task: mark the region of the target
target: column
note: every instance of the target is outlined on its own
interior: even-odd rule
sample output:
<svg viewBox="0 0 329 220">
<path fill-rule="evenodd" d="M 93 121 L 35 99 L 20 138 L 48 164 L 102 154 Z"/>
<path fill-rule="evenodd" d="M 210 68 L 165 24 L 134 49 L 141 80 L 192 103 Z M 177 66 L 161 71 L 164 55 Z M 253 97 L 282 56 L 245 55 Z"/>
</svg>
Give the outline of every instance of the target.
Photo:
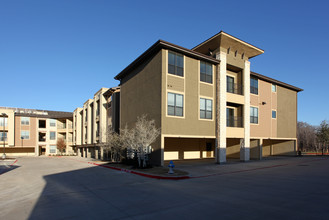
<svg viewBox="0 0 329 220">
<path fill-rule="evenodd" d="M 249 161 L 250 159 L 250 62 L 246 60 L 245 63 L 243 73 L 243 82 L 244 100 L 243 115 L 244 135 L 244 139 L 240 149 L 240 160 L 243 161 Z"/>
<path fill-rule="evenodd" d="M 216 163 L 226 163 L 226 68 L 227 64 L 226 57 L 226 53 L 222 51 L 216 54 L 216 59 L 220 60 L 220 64 L 217 65 L 216 74 L 216 134 L 215 149 L 215 153 Z"/>
<path fill-rule="evenodd" d="M 263 144 L 263 139 L 261 139 L 258 141 L 259 155 L 259 160 L 263 159 L 262 158 L 262 154 Z"/>
</svg>

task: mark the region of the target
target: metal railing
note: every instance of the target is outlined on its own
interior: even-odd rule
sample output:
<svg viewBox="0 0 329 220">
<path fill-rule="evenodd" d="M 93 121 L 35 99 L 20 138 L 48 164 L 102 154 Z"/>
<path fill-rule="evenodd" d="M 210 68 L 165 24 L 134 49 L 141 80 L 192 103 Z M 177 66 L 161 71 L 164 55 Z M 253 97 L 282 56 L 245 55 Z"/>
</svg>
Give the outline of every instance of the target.
<svg viewBox="0 0 329 220">
<path fill-rule="evenodd" d="M 66 129 L 66 124 L 59 124 L 57 128 L 60 129 Z"/>
<path fill-rule="evenodd" d="M 227 92 L 235 94 L 243 95 L 243 86 L 239 84 L 235 83 L 231 83 L 227 82 Z"/>
<path fill-rule="evenodd" d="M 227 118 L 227 127 L 238 127 L 242 128 L 243 126 L 243 118 L 239 116 L 231 116 Z"/>
</svg>

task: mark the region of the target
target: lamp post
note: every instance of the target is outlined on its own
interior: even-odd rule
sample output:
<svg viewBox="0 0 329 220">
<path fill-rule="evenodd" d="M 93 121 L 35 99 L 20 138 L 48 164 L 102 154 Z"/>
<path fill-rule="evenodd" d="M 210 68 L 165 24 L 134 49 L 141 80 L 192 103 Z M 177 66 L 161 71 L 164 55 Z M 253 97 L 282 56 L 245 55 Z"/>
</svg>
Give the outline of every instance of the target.
<svg viewBox="0 0 329 220">
<path fill-rule="evenodd" d="M 3 152 L 2 159 L 5 159 L 6 158 L 5 149 L 5 117 L 9 116 L 5 113 L 0 114 L 2 115 L 3 119 L 3 132 L 2 136 L 3 140 Z"/>
<path fill-rule="evenodd" d="M 23 143 L 24 137 L 21 137 L 22 142 L 22 146 L 23 148 Z"/>
</svg>

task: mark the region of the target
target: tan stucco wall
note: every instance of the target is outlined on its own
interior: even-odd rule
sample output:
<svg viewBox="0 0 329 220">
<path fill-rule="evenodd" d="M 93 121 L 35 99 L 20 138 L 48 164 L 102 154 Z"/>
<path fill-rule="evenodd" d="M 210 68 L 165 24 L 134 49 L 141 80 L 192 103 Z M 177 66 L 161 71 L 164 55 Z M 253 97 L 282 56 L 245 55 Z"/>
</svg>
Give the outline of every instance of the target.
<svg viewBox="0 0 329 220">
<path fill-rule="evenodd" d="M 227 158 L 233 158 L 237 159 L 240 158 L 240 139 L 227 138 L 227 143 L 226 154 Z"/>
<path fill-rule="evenodd" d="M 161 82 L 162 54 L 160 50 L 156 55 L 149 60 L 145 61 L 142 65 L 124 79 L 121 82 L 120 109 L 121 109 L 120 116 L 120 127 L 124 129 L 126 125 L 130 127 L 134 126 L 139 116 L 146 114 L 149 119 L 154 119 L 157 127 L 161 129 Z M 152 145 L 153 148 L 152 161 L 156 164 L 160 165 L 161 159 L 161 136 Z"/>
<path fill-rule="evenodd" d="M 200 71 L 199 62 L 198 60 L 184 56 L 184 77 L 175 77 L 177 81 L 184 80 L 185 87 L 184 92 L 178 90 L 174 90 L 172 84 L 176 84 L 172 82 L 172 75 L 167 73 L 167 51 L 163 49 L 162 57 L 163 61 L 162 66 L 162 127 L 162 134 L 179 135 L 190 135 L 198 137 L 210 136 L 215 137 L 215 119 L 214 121 L 215 113 L 215 100 L 213 100 L 213 115 L 212 120 L 199 120 L 199 105 L 200 97 L 211 99 L 215 88 L 214 83 L 206 85 L 199 80 L 200 76 L 199 71 Z M 168 92 L 183 94 L 184 96 L 184 117 L 167 116 L 167 96 Z M 213 71 L 215 71 L 215 67 L 213 65 Z M 201 90 L 203 94 L 199 94 Z"/>
<path fill-rule="evenodd" d="M 1 108 L 0 110 L 0 114 L 4 113 L 8 116 L 4 118 L 7 118 L 7 126 L 5 126 L 5 130 L 7 133 L 7 142 L 6 140 L 5 145 L 6 147 L 10 146 L 14 146 L 15 142 L 15 121 L 14 110 L 10 109 L 5 109 Z M 3 126 L 0 126 L 0 132 L 3 132 Z M 3 117 L 1 115 L 0 119 L 2 123 L 3 121 Z M 1 143 L 1 147 L 2 145 L 4 143 Z"/>
<path fill-rule="evenodd" d="M 33 117 L 30 117 L 30 124 L 28 125 L 21 125 L 21 116 L 15 116 L 15 146 L 22 146 L 21 133 L 22 130 L 28 131 L 30 132 L 30 136 L 29 139 L 24 139 L 23 142 L 23 147 L 33 147 L 37 146 L 38 140 L 37 126 L 38 121 L 37 118 Z"/>
<path fill-rule="evenodd" d="M 296 155 L 295 148 L 295 141 L 297 140 L 268 140 L 264 139 L 263 142 L 263 147 L 262 152 L 263 156 L 278 155 L 290 155 L 288 156 Z"/>
<path fill-rule="evenodd" d="M 260 151 L 259 140 L 250 140 L 250 159 L 259 159 L 260 157 Z"/>
<path fill-rule="evenodd" d="M 214 156 L 214 148 L 215 140 L 213 139 L 209 139 L 187 138 L 165 138 L 164 159 L 165 160 L 176 160 L 191 159 L 210 158 Z M 206 143 L 211 143 L 212 147 L 211 151 L 206 151 Z"/>
<path fill-rule="evenodd" d="M 278 126 L 277 136 L 280 138 L 296 138 L 297 120 L 297 92 L 278 86 L 277 87 L 277 94 L 278 98 L 277 105 L 277 128 Z"/>
<path fill-rule="evenodd" d="M 272 87 L 271 89 L 272 84 L 268 82 L 259 79 L 258 82 L 258 95 L 251 94 L 251 100 L 250 98 L 251 103 L 251 107 L 258 107 L 258 112 L 259 116 L 258 120 L 258 124 L 250 124 L 250 128 L 251 137 L 277 137 L 276 130 L 276 119 L 272 120 L 272 106 L 275 106 L 277 102 L 275 99 L 277 95 L 272 95 Z M 266 101 L 266 104 L 261 104 Z"/>
</svg>

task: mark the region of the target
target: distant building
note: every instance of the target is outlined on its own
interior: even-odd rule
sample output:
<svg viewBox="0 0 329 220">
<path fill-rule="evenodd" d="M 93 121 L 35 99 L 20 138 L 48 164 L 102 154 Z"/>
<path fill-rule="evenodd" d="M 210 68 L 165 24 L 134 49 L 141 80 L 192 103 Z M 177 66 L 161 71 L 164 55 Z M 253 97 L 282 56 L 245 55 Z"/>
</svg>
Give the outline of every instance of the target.
<svg viewBox="0 0 329 220">
<path fill-rule="evenodd" d="M 73 117 L 71 112 L 66 112 L 42 110 L 17 108 L 4 107 L 0 107 L 0 145 L 3 146 L 3 141 L 5 141 L 5 153 L 9 156 L 36 156 L 43 155 L 58 154 L 59 152 L 56 144 L 58 139 L 61 138 L 66 142 L 66 146 L 65 153 L 70 154 L 74 154 L 74 150 L 72 146 L 73 131 L 72 126 Z M 1 155 L 4 148 L 0 148 Z"/>
<path fill-rule="evenodd" d="M 102 88 L 97 92 L 94 95 L 93 99 L 89 99 L 85 102 L 81 108 L 76 108 L 73 113 L 73 144 L 76 149 L 78 154 L 82 157 L 87 157 L 91 158 L 102 159 L 106 158 L 100 144 L 106 142 L 106 135 L 109 130 L 119 132 L 119 120 L 120 114 L 119 110 L 120 104 L 120 87 L 114 87 L 112 88 Z"/>
</svg>

